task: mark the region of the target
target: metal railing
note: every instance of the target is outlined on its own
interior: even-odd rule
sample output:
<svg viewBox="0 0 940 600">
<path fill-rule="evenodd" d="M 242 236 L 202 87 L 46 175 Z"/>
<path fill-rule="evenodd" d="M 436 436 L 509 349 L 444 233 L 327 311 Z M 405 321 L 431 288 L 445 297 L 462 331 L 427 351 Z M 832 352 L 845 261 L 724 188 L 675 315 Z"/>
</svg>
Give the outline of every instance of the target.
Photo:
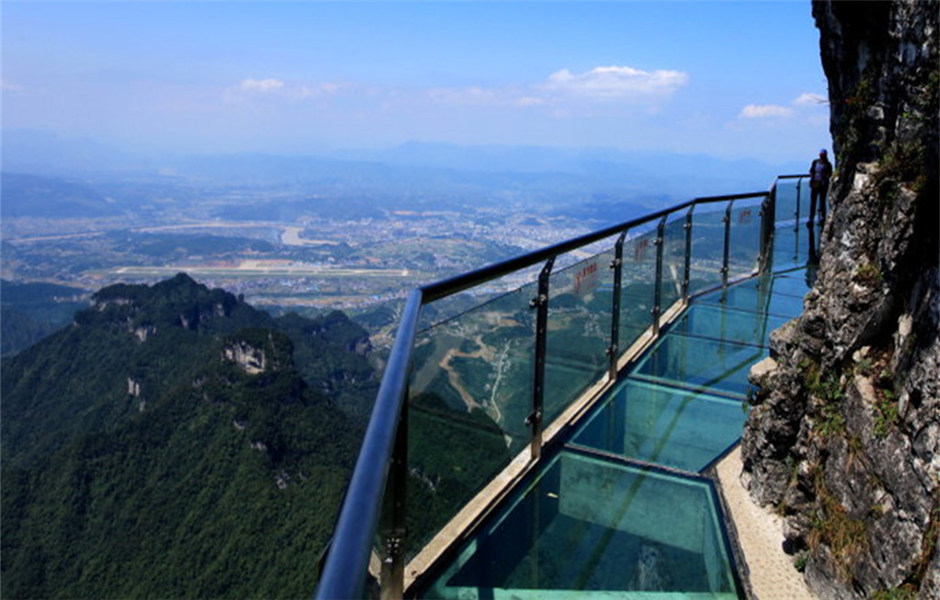
<svg viewBox="0 0 940 600">
<path fill-rule="evenodd" d="M 404 591 L 406 501 L 405 490 L 408 473 L 408 389 L 421 308 L 427 304 L 540 264 L 536 295 L 529 304 L 535 313 L 531 408 L 525 422 L 530 430 L 529 449 L 531 460 L 538 460 L 541 453 L 545 395 L 546 339 L 549 322 L 550 281 L 556 258 L 615 236 L 612 261 L 611 314 L 606 375 L 611 381 L 617 377 L 617 362 L 625 342 L 621 338 L 622 323 L 624 247 L 631 232 L 655 225 L 633 249 L 638 254 L 652 241 L 656 251 L 654 294 L 650 325 L 655 336 L 659 333 L 663 287 L 664 239 L 667 226 L 684 229 L 684 238 L 679 300 L 685 302 L 690 295 L 694 232 L 696 208 L 727 202 L 719 225 L 722 229 L 720 280 L 714 282 L 710 289 L 728 286 L 733 262 L 737 260 L 735 278 L 768 271 L 772 267 L 778 181 L 797 178 L 796 219 L 799 223 L 799 189 L 804 175 L 779 176 L 769 191 L 699 198 L 465 274 L 417 288 L 408 298 L 355 468 L 338 519 L 315 597 L 319 599 L 364 598 L 369 571 L 368 567 L 377 529 L 381 532 L 381 598 L 401 598 Z M 738 201 L 746 204 L 737 214 L 741 223 L 753 223 L 753 206 L 745 203 L 760 198 L 758 254 L 751 259 L 746 247 L 742 259 L 734 254 L 733 209 Z"/>
</svg>

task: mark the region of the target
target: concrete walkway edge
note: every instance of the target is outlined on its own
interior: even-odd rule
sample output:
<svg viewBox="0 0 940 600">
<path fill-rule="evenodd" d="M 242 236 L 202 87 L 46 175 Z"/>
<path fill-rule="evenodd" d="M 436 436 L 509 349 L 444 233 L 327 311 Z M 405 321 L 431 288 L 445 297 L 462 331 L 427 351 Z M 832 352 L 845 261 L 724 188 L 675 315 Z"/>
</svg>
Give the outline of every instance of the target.
<svg viewBox="0 0 940 600">
<path fill-rule="evenodd" d="M 727 517 L 733 522 L 737 535 L 737 542 L 746 562 L 750 590 L 754 598 L 761 600 L 818 600 L 808 588 L 801 573 L 796 570 L 793 563 L 794 557 L 788 555 L 782 550 L 783 534 L 783 523 L 782 518 L 753 502 L 740 480 L 742 469 L 741 451 L 739 445 L 716 465 L 716 470 L 720 487 L 730 513 Z"/>
</svg>

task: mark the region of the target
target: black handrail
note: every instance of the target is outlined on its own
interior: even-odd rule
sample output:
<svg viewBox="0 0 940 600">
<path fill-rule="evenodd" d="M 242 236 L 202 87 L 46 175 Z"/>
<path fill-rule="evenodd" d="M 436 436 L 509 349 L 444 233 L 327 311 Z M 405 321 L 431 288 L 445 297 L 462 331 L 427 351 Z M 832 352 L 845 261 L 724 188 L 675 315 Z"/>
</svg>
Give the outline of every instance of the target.
<svg viewBox="0 0 940 600">
<path fill-rule="evenodd" d="M 421 306 L 553 258 L 695 205 L 762 197 L 767 198 L 771 191 L 716 196 L 700 197 L 659 211 L 467 273 L 420 287 L 412 292 L 407 301 L 383 377 L 363 443 L 334 532 L 332 543 L 315 596 L 317 600 L 362 598 L 374 536 L 377 525 L 390 464 L 404 404 Z M 776 179 L 801 178 L 807 175 L 784 175 Z"/>
<path fill-rule="evenodd" d="M 389 466 L 407 386 L 418 316 L 422 300 L 420 290 L 414 290 L 407 300 L 360 452 L 334 532 L 333 541 L 315 597 L 322 599 L 339 599 L 362 598 L 367 574 L 373 539 L 383 498 Z"/>
</svg>

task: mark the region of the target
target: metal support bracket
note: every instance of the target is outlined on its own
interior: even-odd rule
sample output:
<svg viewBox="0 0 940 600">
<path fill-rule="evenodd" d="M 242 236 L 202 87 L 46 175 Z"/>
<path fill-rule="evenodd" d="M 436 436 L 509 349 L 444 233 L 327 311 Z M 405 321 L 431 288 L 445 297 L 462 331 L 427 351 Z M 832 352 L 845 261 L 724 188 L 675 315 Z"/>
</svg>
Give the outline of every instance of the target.
<svg viewBox="0 0 940 600">
<path fill-rule="evenodd" d="M 721 273 L 722 273 L 722 285 L 723 291 L 722 298 L 724 299 L 725 293 L 728 285 L 729 275 L 730 239 L 731 215 L 734 202 L 733 200 L 728 203 L 722 222 L 724 225 L 724 234 L 723 257 Z"/>
<path fill-rule="evenodd" d="M 691 271 L 691 258 L 692 240 L 693 218 L 693 211 L 696 205 L 692 205 L 686 213 L 686 221 L 684 225 L 685 235 L 684 266 L 681 297 L 684 302 L 688 302 Z"/>
<path fill-rule="evenodd" d="M 662 277 L 664 242 L 664 236 L 666 220 L 668 215 L 664 215 L 660 220 L 657 229 L 657 236 L 654 243 L 656 247 L 655 282 L 654 289 L 654 302 L 652 310 L 652 325 L 654 335 L 658 336 L 660 329 L 660 325 L 662 286 Z"/>
<path fill-rule="evenodd" d="M 767 274 L 772 267 L 773 259 L 773 250 L 776 210 L 776 199 L 777 183 L 775 183 L 761 204 L 761 224 L 760 257 L 759 267 L 761 274 Z M 797 200 L 797 227 L 799 219 L 799 200 Z"/>
<path fill-rule="evenodd" d="M 621 312 L 622 288 L 623 245 L 629 230 L 624 230 L 617 238 L 614 249 L 615 257 L 610 265 L 614 272 L 613 277 L 612 304 L 610 342 L 608 349 L 609 364 L 608 373 L 608 378 L 613 381 L 617 376 L 617 365 L 619 342 Z"/>
<path fill-rule="evenodd" d="M 533 460 L 540 459 L 542 440 L 542 420 L 544 400 L 545 367 L 547 348 L 547 329 L 550 275 L 554 264 L 555 257 L 551 257 L 547 261 L 540 272 L 538 282 L 538 294 L 529 305 L 537 310 L 536 319 L 535 358 L 533 380 L 533 387 L 532 410 L 526 423 L 532 427 L 530 453 Z"/>
</svg>

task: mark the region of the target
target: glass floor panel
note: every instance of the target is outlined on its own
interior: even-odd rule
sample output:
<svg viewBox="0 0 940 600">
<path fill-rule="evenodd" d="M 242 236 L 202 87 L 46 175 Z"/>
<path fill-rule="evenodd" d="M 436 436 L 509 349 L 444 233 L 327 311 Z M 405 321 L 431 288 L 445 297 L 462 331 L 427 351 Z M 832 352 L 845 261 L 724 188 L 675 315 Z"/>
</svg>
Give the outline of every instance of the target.
<svg viewBox="0 0 940 600">
<path fill-rule="evenodd" d="M 765 314 L 770 314 L 790 318 L 794 318 L 802 314 L 803 306 L 803 301 L 802 297 L 780 294 L 761 293 L 756 287 L 750 287 L 731 286 L 725 291 L 719 289 L 697 298 L 694 302 L 713 305 L 730 307 Z M 721 302 L 724 294 L 725 301 Z"/>
<path fill-rule="evenodd" d="M 808 283 L 805 276 L 806 270 L 804 269 L 799 271 L 793 271 L 793 275 L 778 275 L 771 277 L 764 277 L 751 279 L 735 284 L 735 288 L 749 289 L 775 295 L 782 294 L 797 297 L 802 299 L 808 292 L 811 286 Z"/>
<path fill-rule="evenodd" d="M 733 342 L 686 336 L 675 333 L 668 333 L 660 338 L 649 353 L 639 363 L 629 377 L 686 389 L 703 390 L 710 388 L 713 392 L 722 393 L 743 400 L 751 386 L 747 379 L 749 367 L 766 356 L 767 350 L 763 347 Z"/>
<path fill-rule="evenodd" d="M 788 318 L 775 315 L 770 315 L 705 304 L 695 304 L 677 321 L 670 328 L 669 332 L 686 335 L 767 346 L 770 332 L 787 322 Z"/>
<path fill-rule="evenodd" d="M 772 290 L 774 294 L 785 294 L 795 296 L 802 298 L 809 292 L 815 280 L 815 270 L 802 269 L 787 275 L 777 275 L 773 281 Z"/>
<path fill-rule="evenodd" d="M 703 478 L 682 476 L 614 461 L 566 448 L 553 458 L 508 500 L 504 508 L 457 550 L 455 559 L 417 594 L 422 598 L 455 598 L 468 599 L 497 598 L 570 598 L 571 594 L 623 598 L 736 598 L 741 597 L 716 507 L 716 495 L 711 482 Z"/>
<path fill-rule="evenodd" d="M 631 458 L 693 472 L 701 471 L 741 438 L 746 415 L 743 402 L 698 392 L 693 392 L 627 379 L 616 386 L 604 404 L 574 435 L 572 443 L 597 449 Z"/>
<path fill-rule="evenodd" d="M 796 229 L 791 225 L 786 225 L 775 229 L 774 236 L 774 246 L 773 257 L 775 269 L 785 268 L 789 265 L 800 267 L 807 265 L 810 258 L 810 241 L 809 228 L 802 222 Z M 813 243 L 818 246 L 820 238 L 820 228 L 816 226 L 813 232 Z"/>
</svg>

